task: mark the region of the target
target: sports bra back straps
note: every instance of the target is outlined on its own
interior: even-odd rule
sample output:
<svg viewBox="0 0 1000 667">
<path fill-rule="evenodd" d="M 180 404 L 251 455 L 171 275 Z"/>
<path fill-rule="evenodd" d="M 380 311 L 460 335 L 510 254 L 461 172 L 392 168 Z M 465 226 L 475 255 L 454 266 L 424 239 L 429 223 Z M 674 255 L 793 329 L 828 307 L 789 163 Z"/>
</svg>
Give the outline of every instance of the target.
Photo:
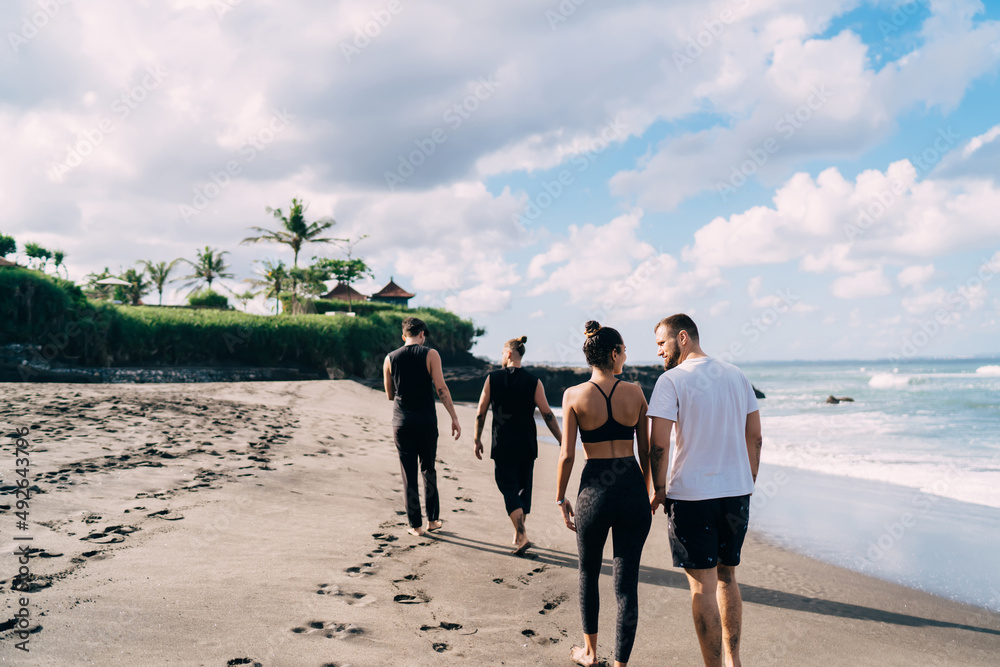
<svg viewBox="0 0 1000 667">
<path fill-rule="evenodd" d="M 603 442 L 613 440 L 632 440 L 634 436 L 637 425 L 629 427 L 616 421 L 613 416 L 611 398 L 621 380 L 618 380 L 607 395 L 596 382 L 590 381 L 601 393 L 605 398 L 607 406 L 607 418 L 604 424 L 595 429 L 589 430 L 580 429 L 581 441 L 585 443 Z"/>
</svg>

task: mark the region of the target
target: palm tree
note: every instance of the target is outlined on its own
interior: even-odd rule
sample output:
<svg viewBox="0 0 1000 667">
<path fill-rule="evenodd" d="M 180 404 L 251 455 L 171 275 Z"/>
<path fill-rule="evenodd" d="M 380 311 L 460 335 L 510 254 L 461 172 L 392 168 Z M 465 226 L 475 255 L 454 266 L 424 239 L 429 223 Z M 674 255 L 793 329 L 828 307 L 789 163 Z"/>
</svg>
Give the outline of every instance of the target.
<svg viewBox="0 0 1000 667">
<path fill-rule="evenodd" d="M 67 280 L 68 278 L 68 271 L 62 261 L 65 259 L 65 252 L 61 250 L 56 250 L 52 252 L 52 257 L 57 275 L 59 274 L 59 269 L 62 268 L 65 272 Z"/>
<path fill-rule="evenodd" d="M 246 237 L 240 244 L 267 242 L 288 245 L 293 251 L 293 269 L 298 268 L 297 257 L 303 245 L 307 243 L 320 243 L 345 242 L 347 239 L 340 239 L 321 237 L 324 232 L 337 224 L 332 217 L 325 217 L 310 223 L 306 222 L 305 215 L 308 205 L 294 197 L 286 215 L 282 210 L 266 207 L 266 211 L 281 223 L 282 229 L 270 230 L 260 227 L 250 227 L 251 230 L 258 232 L 258 236 Z M 297 276 L 291 273 L 292 287 L 293 313 L 296 308 Z"/>
<path fill-rule="evenodd" d="M 219 251 L 206 245 L 205 250 L 198 250 L 196 261 L 183 259 L 193 268 L 193 274 L 180 278 L 189 281 L 183 286 L 197 288 L 204 284 L 211 290 L 213 281 L 217 279 L 234 278 L 233 274 L 228 272 L 229 265 L 225 263 L 223 256 L 229 252 Z"/>
<path fill-rule="evenodd" d="M 280 301 L 279 296 L 289 279 L 288 271 L 282 260 L 263 260 L 260 267 L 256 273 L 261 278 L 247 280 L 253 285 L 262 289 L 265 299 L 275 299 L 275 314 L 280 309 Z"/>
<path fill-rule="evenodd" d="M 153 285 L 150 281 L 146 280 L 145 271 L 137 270 L 131 267 L 122 274 L 121 279 L 131 284 L 127 286 L 123 286 L 124 296 L 131 305 L 139 305 L 142 296 L 147 293 Z"/>
<path fill-rule="evenodd" d="M 159 305 L 162 305 L 162 296 L 166 282 L 171 282 L 169 279 L 169 274 L 181 259 L 177 258 L 170 262 L 162 262 L 154 263 L 148 260 L 140 260 L 139 263 L 145 266 L 151 281 L 158 291 L 159 297 Z"/>
<path fill-rule="evenodd" d="M 37 262 L 37 269 L 44 273 L 45 266 L 47 262 L 52 256 L 51 251 L 35 243 L 30 242 L 25 244 L 24 249 L 25 254 L 29 259 Z"/>
<path fill-rule="evenodd" d="M 331 217 L 322 218 L 311 223 L 305 222 L 305 215 L 308 205 L 293 197 L 287 216 L 281 209 L 273 209 L 267 206 L 265 210 L 281 223 L 283 229 L 271 230 L 255 226 L 249 228 L 259 233 L 259 236 L 248 237 L 242 240 L 241 244 L 266 242 L 271 243 L 279 243 L 287 245 L 292 249 L 294 254 L 293 267 L 297 267 L 297 257 L 304 243 L 319 243 L 342 242 L 347 240 L 320 237 L 321 234 L 335 225 L 335 220 Z"/>
</svg>

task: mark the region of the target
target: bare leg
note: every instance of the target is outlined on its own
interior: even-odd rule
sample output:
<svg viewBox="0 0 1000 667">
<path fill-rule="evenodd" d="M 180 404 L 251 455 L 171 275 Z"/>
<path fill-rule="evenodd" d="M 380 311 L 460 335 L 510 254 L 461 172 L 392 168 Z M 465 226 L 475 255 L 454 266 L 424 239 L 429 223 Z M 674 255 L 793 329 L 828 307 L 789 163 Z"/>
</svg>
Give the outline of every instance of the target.
<svg viewBox="0 0 1000 667">
<path fill-rule="evenodd" d="M 519 555 L 526 551 L 531 545 L 526 534 L 525 523 L 525 515 L 523 509 L 517 508 L 509 515 L 515 530 L 514 545 L 514 553 Z"/>
<path fill-rule="evenodd" d="M 716 568 L 708 569 L 686 569 L 691 592 L 693 621 L 698 636 L 705 667 L 723 667 L 722 656 L 722 624 L 717 598 L 718 577 Z"/>
<path fill-rule="evenodd" d="M 596 645 L 597 647 L 597 633 L 592 634 L 585 634 L 585 647 L 575 646 L 571 648 L 571 659 L 578 664 L 587 667 L 597 664 Z"/>
<path fill-rule="evenodd" d="M 720 610 L 722 626 L 722 642 L 725 655 L 725 663 L 727 667 L 741 667 L 739 647 L 741 637 L 742 601 L 740 590 L 735 577 L 736 567 L 721 565 L 717 567 L 719 586 L 717 592 L 717 598 Z"/>
</svg>

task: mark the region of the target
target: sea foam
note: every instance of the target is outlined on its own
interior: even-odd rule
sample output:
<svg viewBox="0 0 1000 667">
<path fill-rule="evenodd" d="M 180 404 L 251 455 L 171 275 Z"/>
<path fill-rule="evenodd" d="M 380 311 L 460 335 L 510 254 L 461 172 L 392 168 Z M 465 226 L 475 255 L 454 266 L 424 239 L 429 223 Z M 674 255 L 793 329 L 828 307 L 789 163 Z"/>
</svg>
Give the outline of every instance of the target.
<svg viewBox="0 0 1000 667">
<path fill-rule="evenodd" d="M 1000 376 L 1000 365 L 989 365 L 980 367 L 976 370 L 976 374 L 986 376 Z"/>
<path fill-rule="evenodd" d="M 876 373 L 869 381 L 869 386 L 882 389 L 891 388 L 897 388 L 904 387 L 910 384 L 910 376 L 904 375 L 900 375 L 889 373 Z"/>
</svg>

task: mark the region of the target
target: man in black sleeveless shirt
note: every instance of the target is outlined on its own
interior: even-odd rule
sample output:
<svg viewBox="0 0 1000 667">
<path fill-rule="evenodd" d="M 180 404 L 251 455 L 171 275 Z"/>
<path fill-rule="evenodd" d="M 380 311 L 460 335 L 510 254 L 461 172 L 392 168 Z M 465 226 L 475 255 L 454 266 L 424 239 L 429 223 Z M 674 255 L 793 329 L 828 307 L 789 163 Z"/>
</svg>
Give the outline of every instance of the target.
<svg viewBox="0 0 1000 667">
<path fill-rule="evenodd" d="M 493 408 L 491 457 L 495 464 L 495 481 L 504 498 L 506 510 L 515 529 L 513 554 L 521 555 L 532 546 L 526 535 L 525 516 L 530 512 L 534 462 L 537 457 L 537 437 L 534 416 L 535 406 L 539 408 L 547 425 L 557 441 L 561 441 L 561 431 L 556 418 L 547 402 L 541 381 L 520 366 L 527 337 L 523 336 L 518 339 L 510 339 L 505 345 L 501 361 L 502 368 L 488 374 L 478 406 L 475 446 L 475 455 L 481 460 L 483 451 L 482 436 L 488 407 Z"/>
<path fill-rule="evenodd" d="M 400 461 L 410 534 L 423 535 L 425 531 L 422 522 L 417 475 L 418 467 L 423 476 L 425 489 L 425 503 L 428 519 L 427 530 L 435 530 L 441 527 L 439 500 L 436 482 L 435 463 L 438 433 L 434 389 L 452 418 L 451 430 L 456 440 L 460 437 L 461 430 L 450 393 L 444 380 L 440 355 L 437 351 L 425 346 L 427 328 L 424 322 L 414 317 L 408 317 L 401 323 L 404 346 L 388 354 L 383 365 L 384 385 L 388 399 L 394 401 L 392 423 L 395 441 Z"/>
</svg>

